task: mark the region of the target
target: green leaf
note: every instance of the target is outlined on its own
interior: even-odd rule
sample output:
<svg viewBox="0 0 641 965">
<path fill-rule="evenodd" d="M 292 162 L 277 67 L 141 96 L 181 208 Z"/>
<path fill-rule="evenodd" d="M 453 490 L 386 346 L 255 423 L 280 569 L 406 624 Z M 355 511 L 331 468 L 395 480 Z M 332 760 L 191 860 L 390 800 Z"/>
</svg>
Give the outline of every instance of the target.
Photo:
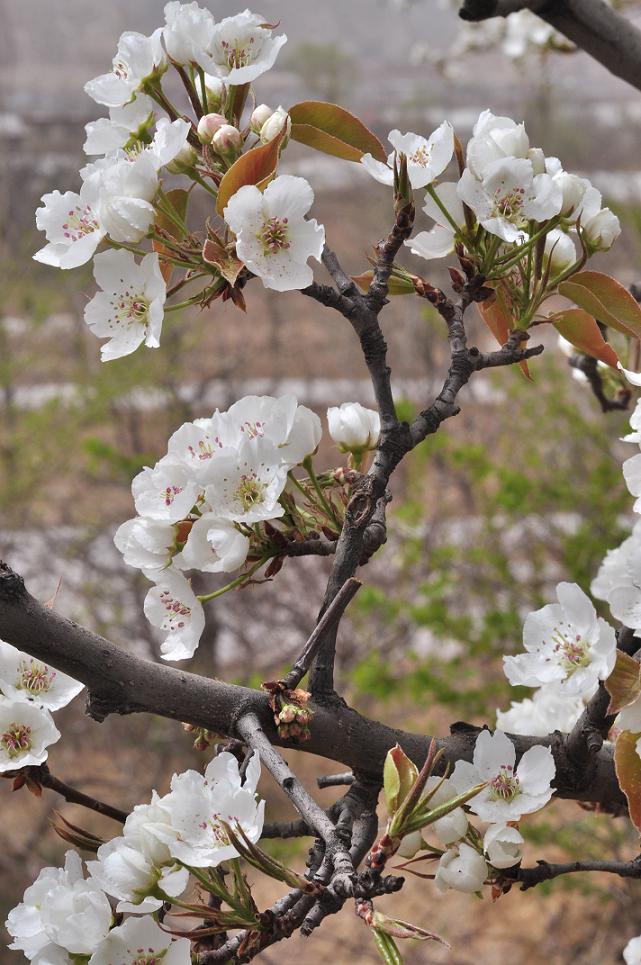
<svg viewBox="0 0 641 965">
<path fill-rule="evenodd" d="M 568 298 L 603 323 L 629 336 L 641 339 L 641 308 L 629 291 L 615 279 L 605 274 L 594 271 L 583 271 L 572 276 L 558 286 L 559 293 Z"/>
<path fill-rule="evenodd" d="M 604 339 L 594 317 L 582 308 L 570 308 L 554 314 L 548 318 L 560 334 L 580 351 L 597 359 L 616 369 L 619 360 L 614 350 Z"/>
<path fill-rule="evenodd" d="M 637 829 L 641 831 L 641 759 L 636 750 L 636 744 L 641 735 L 623 731 L 618 736 L 615 747 L 614 756 L 615 769 L 619 785 L 626 796 L 631 821 Z"/>
<path fill-rule="evenodd" d="M 378 160 L 385 162 L 387 157 L 383 146 L 376 136 L 356 117 L 344 109 L 334 104 L 315 101 L 305 101 L 290 107 L 289 113 L 292 123 L 291 138 L 322 152 L 351 161 L 358 162 L 364 154 L 368 153 Z"/>
<path fill-rule="evenodd" d="M 229 199 L 242 187 L 246 185 L 255 185 L 263 190 L 275 174 L 278 163 L 281 143 L 285 132 L 284 127 L 279 134 L 266 144 L 253 148 L 238 158 L 225 174 L 219 186 L 216 207 L 217 213 L 222 216 Z"/>
<path fill-rule="evenodd" d="M 372 932 L 377 949 L 381 957 L 386 965 L 403 965 L 403 958 L 393 938 L 384 932 L 376 928 L 372 928 Z"/>
<path fill-rule="evenodd" d="M 605 686 L 611 697 L 608 714 L 614 714 L 635 701 L 641 692 L 641 665 L 634 658 L 620 650 L 617 650 L 616 663 L 613 671 L 605 682 Z"/>
<path fill-rule="evenodd" d="M 384 793 L 388 814 L 391 816 L 396 812 L 411 790 L 418 776 L 418 769 L 398 744 L 389 750 L 386 756 L 384 766 Z"/>
<path fill-rule="evenodd" d="M 412 279 L 408 276 L 404 276 L 398 272 L 396 273 L 392 272 L 388 281 L 388 295 L 393 296 L 400 295 L 415 294 L 415 287 Z M 363 292 L 367 293 L 372 283 L 374 274 L 373 270 L 368 270 L 360 275 L 350 277 Z"/>
</svg>

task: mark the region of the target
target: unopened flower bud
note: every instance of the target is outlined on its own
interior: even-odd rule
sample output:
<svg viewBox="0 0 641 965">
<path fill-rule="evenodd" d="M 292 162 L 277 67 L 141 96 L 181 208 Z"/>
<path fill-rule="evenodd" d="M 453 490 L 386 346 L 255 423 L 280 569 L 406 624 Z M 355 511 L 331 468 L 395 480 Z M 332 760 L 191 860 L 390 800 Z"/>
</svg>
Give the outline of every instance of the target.
<svg viewBox="0 0 641 965">
<path fill-rule="evenodd" d="M 252 132 L 259 135 L 263 126 L 266 122 L 273 114 L 274 110 L 264 103 L 256 107 L 253 112 L 250 119 L 250 128 Z"/>
<path fill-rule="evenodd" d="M 167 170 L 172 174 L 182 174 L 194 168 L 198 158 L 197 152 L 192 146 L 186 143 L 179 153 L 167 166 Z"/>
<path fill-rule="evenodd" d="M 214 112 L 220 111 L 226 102 L 227 92 L 225 84 L 218 77 L 205 73 L 205 87 L 207 98 L 207 107 L 209 111 Z"/>
<path fill-rule="evenodd" d="M 571 265 L 575 263 L 577 259 L 575 246 L 571 237 L 558 229 L 554 229 L 545 237 L 544 258 L 549 259 L 551 270 L 556 271 L 563 271 Z"/>
<path fill-rule="evenodd" d="M 545 155 L 541 148 L 530 148 L 527 153 L 527 157 L 532 164 L 534 175 L 544 174 L 546 170 Z"/>
<path fill-rule="evenodd" d="M 364 407 L 358 403 L 344 403 L 339 407 L 331 407 L 327 410 L 327 414 L 330 436 L 343 452 L 357 452 L 376 448 L 380 433 L 380 418 L 378 413 Z"/>
<path fill-rule="evenodd" d="M 233 161 L 241 153 L 242 147 L 242 135 L 238 129 L 226 123 L 217 129 L 212 139 L 212 146 L 216 152 L 227 161 Z"/>
<path fill-rule="evenodd" d="M 423 845 L 423 839 L 420 830 L 405 835 L 402 839 L 397 853 L 401 857 L 407 859 L 414 858 Z"/>
<path fill-rule="evenodd" d="M 211 143 L 214 136 L 220 128 L 227 125 L 227 119 L 221 114 L 215 113 L 211 113 L 203 116 L 199 121 L 197 129 L 198 137 L 202 143 Z"/>
<path fill-rule="evenodd" d="M 280 106 L 271 115 L 263 125 L 260 131 L 260 139 L 262 143 L 267 143 L 273 140 L 285 127 L 285 134 L 283 142 L 283 146 L 285 146 L 291 131 L 291 120 L 288 113 Z"/>
<path fill-rule="evenodd" d="M 602 209 L 583 225 L 585 237 L 588 243 L 594 250 L 605 251 L 609 250 L 620 233 L 621 229 L 620 223 L 618 217 L 607 207 Z"/>
<path fill-rule="evenodd" d="M 554 179 L 561 188 L 562 194 L 562 205 L 560 213 L 562 217 L 569 218 L 576 214 L 583 199 L 589 183 L 586 179 L 582 178 L 577 175 L 562 171 Z"/>
</svg>

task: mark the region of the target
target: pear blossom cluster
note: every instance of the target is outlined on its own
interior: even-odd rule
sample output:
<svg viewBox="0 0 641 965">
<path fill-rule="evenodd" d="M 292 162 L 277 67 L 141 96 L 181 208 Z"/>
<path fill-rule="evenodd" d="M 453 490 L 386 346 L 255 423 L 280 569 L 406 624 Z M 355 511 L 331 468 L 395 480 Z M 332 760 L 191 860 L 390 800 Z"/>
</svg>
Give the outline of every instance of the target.
<svg viewBox="0 0 641 965">
<path fill-rule="evenodd" d="M 524 625 L 523 636 L 524 652 L 503 658 L 504 672 L 511 685 L 536 688 L 532 697 L 512 704 L 508 711 L 497 713 L 497 724 L 513 733 L 543 736 L 555 730 L 569 732 L 581 715 L 587 702 L 596 691 L 600 681 L 606 680 L 613 671 L 616 660 L 616 636 L 614 628 L 596 613 L 593 603 L 577 584 L 562 582 L 556 588 L 557 603 L 547 605 L 527 616 Z"/>
<path fill-rule="evenodd" d="M 42 764 L 47 759 L 49 746 L 57 742 L 61 736 L 54 722 L 52 713 L 66 706 L 83 688 L 83 684 L 38 660 L 18 650 L 6 642 L 0 641 L 0 773 L 17 770 L 26 766 Z"/>
<path fill-rule="evenodd" d="M 168 928 L 161 928 L 153 914 L 165 903 L 175 901 L 187 890 L 191 869 L 216 868 L 221 862 L 237 858 L 238 853 L 228 839 L 225 824 L 242 830 L 250 842 L 258 841 L 262 833 L 265 801 L 258 800 L 256 792 L 261 767 L 257 755 L 252 756 L 242 779 L 236 758 L 224 751 L 210 762 L 203 775 L 189 770 L 172 778 L 170 791 L 161 798 L 155 791 L 149 804 L 136 806 L 125 822 L 122 836 L 99 846 L 96 859 L 86 862 L 87 877 L 77 852 L 67 851 L 64 868 L 45 867 L 25 893 L 22 902 L 7 915 L 6 927 L 13 940 L 9 947 L 37 965 L 68 965 L 80 961 L 94 965 L 139 965 L 162 960 L 170 965 L 188 965 L 191 961 L 191 940 L 173 936 Z"/>
<path fill-rule="evenodd" d="M 322 431 L 319 417 L 289 394 L 279 398 L 246 396 L 224 412 L 216 410 L 212 416 L 183 424 L 169 439 L 167 453 L 152 467 L 145 467 L 131 482 L 137 516 L 120 525 L 113 539 L 126 564 L 140 569 L 154 584 L 144 601 L 144 612 L 151 624 L 166 633 L 160 652 L 165 660 L 181 660 L 193 656 L 206 623 L 202 602 L 220 594 L 216 589 L 211 596 L 196 597 L 186 573 L 193 571 L 212 574 L 236 572 L 248 564 L 247 578 L 281 548 L 283 537 L 295 526 L 299 529 L 315 522 L 309 510 L 325 513 L 325 523 L 338 525 L 339 506 L 321 493 L 319 504 L 315 503 L 320 486 L 310 459 L 320 444 Z M 361 464 L 364 453 L 376 447 L 381 427 L 378 414 L 354 402 L 328 410 L 329 434 L 343 452 L 350 452 Z M 301 484 L 292 478 L 292 469 L 304 463 L 316 488 L 311 487 L 305 516 L 296 510 L 295 493 Z M 323 479 L 329 489 L 337 487 L 333 479 Z M 242 574 L 232 585 L 243 581 Z M 273 544 L 279 533 L 281 542 Z"/>
<path fill-rule="evenodd" d="M 224 209 L 222 228 L 214 228 L 209 221 L 200 233 L 191 231 L 176 195 L 197 187 L 216 197 L 222 177 L 244 151 L 282 135 L 284 146 L 292 124 L 286 110 L 261 104 L 254 111 L 246 128 L 240 124 L 247 87 L 273 66 L 288 37 L 276 34 L 263 15 L 246 10 L 216 22 L 212 12 L 194 2 L 184 4 L 173 0 L 164 7 L 165 23 L 148 36 L 128 30 L 120 37 L 110 70 L 85 83 L 85 91 L 96 103 L 108 108 L 108 115 L 86 124 L 85 152 L 92 158 L 80 171 L 80 190 L 46 193 L 36 214 L 37 228 L 45 233 L 46 243 L 34 256 L 40 263 L 68 270 L 94 260 L 94 274 L 99 290 L 86 306 L 85 321 L 94 335 L 105 340 L 100 352 L 103 362 L 129 355 L 141 345 L 158 348 L 165 314 L 187 304 L 207 304 L 216 297 L 227 297 L 241 269 L 247 278 L 257 275 L 266 287 L 281 291 L 306 288 L 314 278 L 308 259 L 320 259 L 325 231 L 315 220 L 305 218 L 314 200 L 312 188 L 302 177 L 276 176 L 264 192 L 248 184 L 232 195 Z M 216 239 L 226 257 L 235 257 L 238 269 L 230 284 L 223 263 L 215 264 L 204 256 L 204 243 Z M 189 87 L 182 103 L 172 104 L 163 88 L 166 73 L 177 71 Z M 167 298 L 184 286 L 200 282 L 200 292 L 167 306 Z M 178 269 L 185 272 L 181 281 L 169 286 L 171 273 Z"/>
<path fill-rule="evenodd" d="M 517 826 L 520 819 L 543 808 L 551 800 L 555 766 L 550 747 L 534 746 L 524 753 L 517 766 L 514 745 L 502 730 L 482 730 L 476 741 L 472 761 L 458 761 L 450 777 L 429 777 L 423 795 L 428 797 L 432 809 L 444 806 L 478 786 L 482 789 L 467 801 L 465 806 L 455 807 L 443 816 L 433 821 L 422 831 L 414 831 L 403 838 L 398 853 L 405 858 L 414 858 L 421 852 L 438 860 L 434 881 L 441 892 L 451 889 L 467 893 L 481 893 L 484 884 L 500 877 L 502 871 L 519 863 L 522 857 L 524 840 Z M 484 826 L 481 831 L 471 820 L 473 814 Z M 428 841 L 423 832 L 430 832 Z"/>
</svg>

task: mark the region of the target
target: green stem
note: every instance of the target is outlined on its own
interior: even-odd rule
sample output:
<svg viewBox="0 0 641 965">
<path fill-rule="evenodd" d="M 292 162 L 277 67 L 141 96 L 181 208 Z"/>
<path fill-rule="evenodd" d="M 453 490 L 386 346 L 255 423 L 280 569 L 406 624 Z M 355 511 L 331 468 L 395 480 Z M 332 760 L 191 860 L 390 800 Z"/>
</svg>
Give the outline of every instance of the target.
<svg viewBox="0 0 641 965">
<path fill-rule="evenodd" d="M 328 502 L 324 494 L 313 467 L 312 459 L 308 456 L 303 462 L 303 466 L 307 472 L 320 501 L 322 507 L 330 520 L 338 525 L 334 509 Z"/>
<path fill-rule="evenodd" d="M 460 237 L 460 231 L 461 227 L 453 218 L 439 197 L 433 186 L 429 184 L 426 189 L 436 204 L 452 227 L 457 237 Z"/>
<path fill-rule="evenodd" d="M 201 603 L 206 603 L 241 585 L 245 582 L 261 567 L 266 563 L 268 558 L 262 556 L 250 569 L 226 585 L 208 594 L 202 595 L 197 597 Z"/>
<path fill-rule="evenodd" d="M 197 70 L 199 78 L 201 91 L 201 96 L 203 107 L 205 114 L 209 112 L 208 99 L 205 78 L 205 72 L 203 68 L 199 67 L 198 66 Z"/>
<path fill-rule="evenodd" d="M 217 199 L 219 193 L 211 187 L 195 170 L 191 169 L 187 175 L 207 191 L 215 198 Z"/>
<path fill-rule="evenodd" d="M 157 203 L 158 209 L 165 214 L 174 225 L 185 236 L 188 232 L 187 226 L 165 193 L 159 188 Z"/>
<path fill-rule="evenodd" d="M 122 243 L 116 242 L 108 238 L 104 240 L 106 240 L 110 246 L 116 249 L 121 249 L 129 251 L 136 255 L 145 256 L 150 253 L 142 249 L 138 248 L 131 244 L 126 243 Z"/>
</svg>

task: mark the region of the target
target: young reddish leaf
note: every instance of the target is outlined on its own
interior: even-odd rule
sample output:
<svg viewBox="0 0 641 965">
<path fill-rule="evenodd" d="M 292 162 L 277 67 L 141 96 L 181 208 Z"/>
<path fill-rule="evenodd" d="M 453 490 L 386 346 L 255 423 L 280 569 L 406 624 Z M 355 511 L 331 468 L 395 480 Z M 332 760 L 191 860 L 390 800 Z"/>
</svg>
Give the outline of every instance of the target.
<svg viewBox="0 0 641 965">
<path fill-rule="evenodd" d="M 451 947 L 447 941 L 438 935 L 412 923 L 400 919 L 392 918 L 380 912 L 375 911 L 373 917 L 373 927 L 394 938 L 405 939 L 410 939 L 422 941 L 432 940 L 444 945 L 447 949 Z"/>
<path fill-rule="evenodd" d="M 515 320 L 509 308 L 509 303 L 503 286 L 499 283 L 496 292 L 496 296 L 493 300 L 476 303 L 482 319 L 501 347 L 504 345 L 508 338 L 510 330 L 514 327 Z M 527 362 L 523 361 L 519 364 L 524 376 L 533 382 Z"/>
<path fill-rule="evenodd" d="M 185 222 L 189 193 L 186 189 L 175 189 L 168 192 L 166 196 L 168 201 L 176 211 L 180 218 Z M 170 250 L 158 240 L 152 240 L 152 249 L 159 254 L 160 270 L 166 285 L 169 285 L 174 265 L 162 257 L 165 253 L 170 255 Z M 173 237 L 180 241 L 184 234 L 179 230 L 177 225 L 164 212 L 158 212 L 155 222 L 155 226 L 161 228 Z"/>
<path fill-rule="evenodd" d="M 549 317 L 549 321 L 551 321 L 562 336 L 580 351 L 602 361 L 613 368 L 617 368 L 618 358 L 611 346 L 604 339 L 594 317 L 580 307 L 561 311 Z"/>
<path fill-rule="evenodd" d="M 396 812 L 401 804 L 407 797 L 418 776 L 418 770 L 416 766 L 397 743 L 387 754 L 384 763 L 384 793 L 387 811 L 390 816 Z"/>
<path fill-rule="evenodd" d="M 629 336 L 641 339 L 641 308 L 629 291 L 611 276 L 595 271 L 583 271 L 574 275 L 559 285 L 559 292 L 603 323 Z"/>
<path fill-rule="evenodd" d="M 641 665 L 634 658 L 620 650 L 617 650 L 615 668 L 605 682 L 605 686 L 611 697 L 608 714 L 614 714 L 634 702 L 641 692 Z"/>
<path fill-rule="evenodd" d="M 202 255 L 205 262 L 215 266 L 225 280 L 234 286 L 244 266 L 242 262 L 231 252 L 227 250 L 218 238 L 208 238 L 204 243 Z"/>
<path fill-rule="evenodd" d="M 641 738 L 641 734 L 633 734 L 627 731 L 623 731 L 619 735 L 616 742 L 614 753 L 615 770 L 620 787 L 627 799 L 630 817 L 635 827 L 641 831 L 641 759 L 636 750 L 637 741 Z"/>
<path fill-rule="evenodd" d="M 267 144 L 255 147 L 240 156 L 224 175 L 219 186 L 216 207 L 217 213 L 222 216 L 229 199 L 244 185 L 257 185 L 262 191 L 275 174 L 278 163 L 281 143 L 285 132 L 285 128 Z"/>
<path fill-rule="evenodd" d="M 291 138 L 325 153 L 358 163 L 363 154 L 369 153 L 379 161 L 385 162 L 387 157 L 384 147 L 375 135 L 356 117 L 344 109 L 334 104 L 314 101 L 306 101 L 293 106 L 289 111 L 292 124 Z"/>
</svg>

